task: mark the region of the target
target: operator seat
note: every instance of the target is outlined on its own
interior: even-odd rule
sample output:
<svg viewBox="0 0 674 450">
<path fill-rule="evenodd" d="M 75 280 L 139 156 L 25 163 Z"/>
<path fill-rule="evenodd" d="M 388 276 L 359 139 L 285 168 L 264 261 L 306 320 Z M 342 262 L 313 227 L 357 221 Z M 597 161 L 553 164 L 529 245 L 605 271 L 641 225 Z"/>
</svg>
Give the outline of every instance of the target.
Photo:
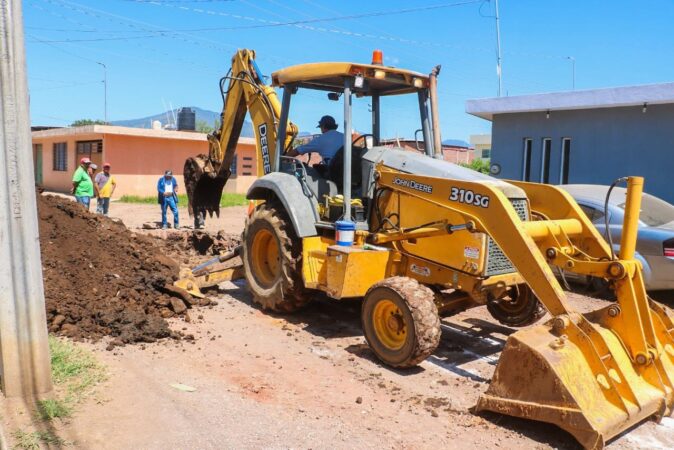
<svg viewBox="0 0 674 450">
<path fill-rule="evenodd" d="M 339 192 L 343 192 L 343 179 L 344 157 L 344 149 L 342 146 L 337 152 L 334 157 L 329 160 L 327 165 L 324 165 L 324 169 L 318 169 L 323 170 L 325 178 L 335 183 Z M 360 191 L 362 184 L 362 159 L 366 149 L 362 147 L 357 147 L 352 147 L 351 174 L 352 193 L 360 195 Z"/>
</svg>

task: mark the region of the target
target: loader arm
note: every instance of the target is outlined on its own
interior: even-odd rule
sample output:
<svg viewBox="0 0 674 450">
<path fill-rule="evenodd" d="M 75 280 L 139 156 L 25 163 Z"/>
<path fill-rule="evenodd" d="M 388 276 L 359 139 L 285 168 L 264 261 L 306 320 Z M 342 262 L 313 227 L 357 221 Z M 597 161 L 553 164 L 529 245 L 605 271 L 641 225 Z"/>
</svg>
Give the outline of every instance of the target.
<svg viewBox="0 0 674 450">
<path fill-rule="evenodd" d="M 643 178 L 629 177 L 621 258 L 612 259 L 608 246 L 569 194 L 553 186 L 530 183 L 512 182 L 526 193 L 532 213 L 541 220 L 522 221 L 509 200 L 494 183 L 482 181 L 464 181 L 405 174 L 378 165 L 376 175 L 380 186 L 427 201 L 461 215 L 467 226 L 463 232 L 484 232 L 496 242 L 553 317 L 547 324 L 515 332 L 509 337 L 488 391 L 480 397 L 476 410 L 487 410 L 554 423 L 572 434 L 587 448 L 602 448 L 605 441 L 651 415 L 658 418 L 671 413 L 674 402 L 674 315 L 669 309 L 652 301 L 647 296 L 639 262 L 633 258 Z M 564 292 L 550 269 L 552 264 L 565 270 L 609 279 L 615 287 L 618 303 L 587 314 L 580 314 L 571 308 Z M 424 190 L 415 189 L 420 185 L 431 187 Z"/>
<path fill-rule="evenodd" d="M 246 115 L 249 112 L 252 121 L 256 140 L 257 158 L 257 175 L 261 176 L 271 172 L 278 151 L 284 151 L 292 142 L 298 131 L 296 126 L 290 122 L 286 128 L 286 138 L 284 142 L 284 149 L 276 149 L 276 142 L 281 106 L 276 93 L 272 87 L 265 84 L 263 77 L 255 61 L 255 51 L 242 49 L 236 52 L 232 59 L 231 68 L 227 75 L 220 80 L 220 88 L 223 100 L 220 128 L 208 135 L 209 154 L 196 156 L 186 160 L 184 170 L 185 185 L 189 201 L 188 207 L 190 215 L 219 215 L 220 198 L 225 185 L 231 174 L 231 166 Z"/>
</svg>

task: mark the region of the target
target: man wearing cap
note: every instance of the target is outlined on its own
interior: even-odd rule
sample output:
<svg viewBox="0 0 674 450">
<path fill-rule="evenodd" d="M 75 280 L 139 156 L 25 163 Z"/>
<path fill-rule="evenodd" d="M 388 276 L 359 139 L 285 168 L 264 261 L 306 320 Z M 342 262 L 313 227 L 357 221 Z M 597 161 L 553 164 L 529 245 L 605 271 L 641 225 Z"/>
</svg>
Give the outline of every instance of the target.
<svg viewBox="0 0 674 450">
<path fill-rule="evenodd" d="M 85 157 L 80 160 L 80 165 L 74 173 L 72 179 L 73 186 L 70 192 L 75 195 L 76 201 L 84 205 L 87 210 L 89 209 L 91 197 L 93 197 L 94 193 L 93 183 L 88 173 L 88 168 L 91 163 L 91 159 Z"/>
<path fill-rule="evenodd" d="M 339 149 L 343 147 L 344 143 L 344 136 L 342 132 L 337 131 L 337 124 L 332 116 L 326 115 L 321 118 L 318 124 L 322 134 L 316 137 L 309 142 L 294 149 L 290 149 L 287 154 L 289 156 L 295 156 L 313 152 L 318 153 L 322 158 L 324 163 L 327 164 L 329 160 L 335 156 Z"/>
<path fill-rule="evenodd" d="M 96 212 L 107 216 L 108 214 L 110 199 L 116 187 L 116 182 L 110 173 L 111 165 L 107 162 L 103 164 L 103 171 L 97 174 L 96 175 L 94 182 L 97 192 L 97 205 Z"/>
<path fill-rule="evenodd" d="M 162 216 L 162 229 L 168 228 L 167 215 L 167 208 L 171 209 L 174 219 L 174 228 L 179 229 L 179 218 L 177 205 L 178 203 L 178 184 L 176 180 L 173 176 L 171 170 L 166 170 L 164 176 L 159 179 L 157 184 L 158 200 L 161 206 Z"/>
</svg>

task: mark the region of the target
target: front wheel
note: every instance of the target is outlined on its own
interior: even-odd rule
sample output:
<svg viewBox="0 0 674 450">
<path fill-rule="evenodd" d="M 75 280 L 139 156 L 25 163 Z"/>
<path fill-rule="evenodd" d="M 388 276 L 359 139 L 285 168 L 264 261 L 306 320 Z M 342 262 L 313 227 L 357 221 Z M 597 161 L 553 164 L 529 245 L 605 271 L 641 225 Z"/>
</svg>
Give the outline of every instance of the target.
<svg viewBox="0 0 674 450">
<path fill-rule="evenodd" d="M 427 287 L 422 285 L 413 279 L 405 277 L 392 277 L 379 282 L 369 289 L 363 301 L 361 319 L 365 337 L 371 349 L 382 362 L 394 367 L 403 368 L 415 366 L 434 352 L 439 343 L 441 335 L 440 321 L 437 308 L 434 302 L 434 293 Z"/>
<path fill-rule="evenodd" d="M 266 309 L 278 312 L 292 312 L 304 306 L 309 300 L 305 292 L 301 275 L 301 240 L 296 236 L 290 219 L 281 205 L 265 203 L 257 208 L 246 222 L 242 238 L 242 258 L 247 285 L 253 296 L 253 301 Z"/>
</svg>

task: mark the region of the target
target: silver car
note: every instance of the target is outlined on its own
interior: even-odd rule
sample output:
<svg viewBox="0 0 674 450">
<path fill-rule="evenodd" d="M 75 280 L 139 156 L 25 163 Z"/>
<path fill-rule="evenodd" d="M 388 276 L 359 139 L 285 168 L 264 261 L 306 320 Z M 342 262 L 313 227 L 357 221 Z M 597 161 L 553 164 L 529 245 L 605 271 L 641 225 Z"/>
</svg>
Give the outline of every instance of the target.
<svg viewBox="0 0 674 450">
<path fill-rule="evenodd" d="M 674 205 L 651 195 L 644 193 L 642 199 L 636 250 L 636 258 L 642 262 L 644 278 L 647 290 L 667 290 L 674 289 Z M 569 192 L 602 235 L 605 236 L 604 202 L 609 187 L 602 185 L 563 185 L 559 187 Z M 626 195 L 626 188 L 615 187 L 612 192 L 608 207 L 609 227 L 614 246 L 614 251 L 618 254 L 621 237 Z"/>
</svg>

